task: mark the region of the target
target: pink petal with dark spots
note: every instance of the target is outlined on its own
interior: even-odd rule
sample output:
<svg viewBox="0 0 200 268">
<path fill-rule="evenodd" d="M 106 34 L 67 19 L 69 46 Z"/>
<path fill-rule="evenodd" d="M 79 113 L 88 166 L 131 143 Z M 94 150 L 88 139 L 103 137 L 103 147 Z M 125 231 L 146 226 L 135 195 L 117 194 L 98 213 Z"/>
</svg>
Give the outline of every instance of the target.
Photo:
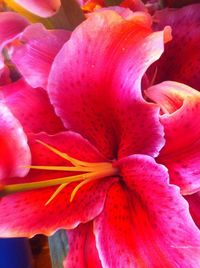
<svg viewBox="0 0 200 268">
<path fill-rule="evenodd" d="M 13 194 L 2 198 L 0 204 L 0 237 L 30 237 L 38 233 L 42 233 L 46 235 L 50 235 L 60 228 L 67 229 L 75 228 L 80 223 L 84 223 L 90 221 L 95 217 L 103 210 L 106 194 L 109 188 L 117 179 L 115 178 L 105 178 L 91 182 L 82 187 L 77 193 L 73 201 L 70 203 L 70 197 L 73 190 L 77 183 L 70 184 L 59 193 L 52 202 L 45 206 L 46 203 L 58 187 L 54 186 L 41 189 Z M 69 165 L 69 162 L 59 157 L 40 144 L 34 141 L 34 139 L 39 139 L 56 148 L 65 152 L 78 159 L 92 162 L 104 159 L 93 146 L 79 135 L 72 132 L 64 132 L 60 134 L 49 136 L 45 134 L 33 135 L 29 138 L 33 141 L 29 143 L 33 157 L 32 165 Z M 57 172 L 36 170 L 32 170 L 25 178 L 15 178 L 12 183 L 21 183 L 26 182 L 47 180 L 72 175 L 71 172 Z M 12 181 L 8 178 L 6 184 Z"/>
<path fill-rule="evenodd" d="M 37 132 L 45 131 L 51 134 L 60 131 L 64 130 L 61 120 L 55 115 L 54 109 L 50 103 L 47 93 L 43 89 L 39 88 L 34 89 L 30 86 L 22 79 L 8 85 L 2 86 L 0 89 L 3 95 L 4 101 L 9 108 L 16 117 L 22 124 L 25 131 L 28 132 L 39 133 Z"/>
<path fill-rule="evenodd" d="M 94 233 L 96 238 L 98 251 L 103 267 L 108 267 L 112 268 L 119 267 L 125 267 L 129 268 L 136 267 L 152 267 L 154 268 L 167 267 L 171 268 L 178 267 L 188 268 L 200 266 L 200 232 L 194 223 L 190 215 L 187 203 L 181 195 L 177 186 L 170 185 L 166 168 L 156 163 L 153 158 L 142 155 L 136 155 L 125 158 L 118 162 L 118 166 L 121 171 L 121 175 L 126 185 L 117 183 L 111 186 L 107 195 L 105 206 L 103 211 L 94 221 Z"/>
<path fill-rule="evenodd" d="M 14 63 L 22 75 L 29 84 L 33 87 L 39 87 L 46 88 L 48 77 L 53 60 L 56 55 L 63 45 L 69 38 L 71 33 L 67 31 L 63 30 L 46 30 L 43 25 L 38 23 L 39 24 L 33 24 L 27 27 L 22 34 L 18 38 L 19 45 L 14 47 L 14 51 L 11 58 Z"/>
<path fill-rule="evenodd" d="M 31 160 L 30 150 L 27 144 L 27 138 L 23 130 L 21 125 L 18 120 L 14 117 L 10 111 L 4 104 L 0 102 L 0 176 L 1 184 L 8 176 L 12 182 L 12 177 L 17 176 L 21 177 L 27 175 L 28 169 L 24 169 L 20 166 L 25 165 L 29 165 Z"/>
<path fill-rule="evenodd" d="M 156 65 L 157 69 L 157 75 L 155 80 L 155 84 L 159 83 L 163 81 L 170 80 L 184 83 L 199 90 L 200 90 L 200 78 L 199 74 L 200 70 L 200 52 L 199 48 L 200 38 L 200 23 L 199 25 L 200 17 L 200 4 L 188 6 L 180 9 L 165 9 L 160 11 L 155 14 L 154 19 L 156 23 L 156 29 L 162 29 L 166 25 L 170 25 L 172 28 L 172 34 L 173 38 L 171 42 L 167 43 L 163 54 L 159 60 Z"/>
<path fill-rule="evenodd" d="M 102 267 L 98 254 L 96 247 L 94 234 L 93 233 L 93 226 L 92 222 L 90 222 L 85 224 L 81 224 L 73 230 L 67 231 L 68 240 L 69 246 L 69 250 L 68 254 L 64 263 L 64 267 L 67 268 L 75 268 L 73 267 L 83 268 L 87 267 L 88 268 L 102 268 Z"/>
<path fill-rule="evenodd" d="M 167 29 L 163 32 L 151 33 L 150 22 L 149 18 L 145 13 L 140 16 L 134 16 L 132 20 L 126 20 L 111 10 L 107 11 L 91 14 L 89 18 L 78 27 L 74 31 L 70 39 L 64 46 L 55 59 L 50 75 L 48 89 L 51 101 L 66 127 L 78 132 L 88 139 L 107 157 L 111 158 L 120 157 L 134 153 L 144 153 L 152 155 L 157 155 L 164 142 L 162 128 L 158 120 L 158 107 L 151 104 L 146 103 L 141 96 L 141 79 L 145 71 L 151 63 L 158 59 L 163 50 L 164 38 L 169 38 L 169 32 Z"/>
<path fill-rule="evenodd" d="M 23 7 L 29 11 L 41 17 L 48 17 L 52 16 L 57 12 L 60 7 L 61 3 L 60 0 L 22 0 L 13 0 Z"/>
<path fill-rule="evenodd" d="M 157 161 L 166 165 L 169 170 L 170 178 L 170 182 L 175 184 L 181 187 L 181 192 L 184 194 L 190 194 L 200 190 L 200 129 L 199 125 L 200 103 L 200 93 L 197 91 L 183 84 L 175 82 L 163 82 L 163 83 L 153 86 L 146 91 L 148 97 L 160 105 L 164 114 L 160 116 L 160 120 L 164 128 L 166 143 L 159 156 Z"/>
</svg>

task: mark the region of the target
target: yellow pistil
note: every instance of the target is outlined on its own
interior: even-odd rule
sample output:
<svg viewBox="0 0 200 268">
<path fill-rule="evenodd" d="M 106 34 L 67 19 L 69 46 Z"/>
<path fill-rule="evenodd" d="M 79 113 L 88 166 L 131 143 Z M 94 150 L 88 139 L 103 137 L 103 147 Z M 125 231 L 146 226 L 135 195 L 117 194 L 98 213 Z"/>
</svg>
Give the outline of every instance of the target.
<svg viewBox="0 0 200 268">
<path fill-rule="evenodd" d="M 74 166 L 35 166 L 33 165 L 24 167 L 34 169 L 40 170 L 59 171 L 76 172 L 80 172 L 81 174 L 53 179 L 36 182 L 25 183 L 19 184 L 13 184 L 4 186 L 0 194 L 2 196 L 12 194 L 17 192 L 21 192 L 48 187 L 59 185 L 59 186 L 53 194 L 47 201 L 45 205 L 47 205 L 69 184 L 73 182 L 79 182 L 75 187 L 72 192 L 70 198 L 70 202 L 72 202 L 76 194 L 81 187 L 90 182 L 96 180 L 106 177 L 112 176 L 116 176 L 118 173 L 118 169 L 114 167 L 111 162 L 100 162 L 94 163 L 81 161 L 71 157 L 67 154 L 62 152 L 55 148 L 39 140 L 36 141 L 41 144 L 57 155 L 66 160 L 70 162 Z"/>
</svg>

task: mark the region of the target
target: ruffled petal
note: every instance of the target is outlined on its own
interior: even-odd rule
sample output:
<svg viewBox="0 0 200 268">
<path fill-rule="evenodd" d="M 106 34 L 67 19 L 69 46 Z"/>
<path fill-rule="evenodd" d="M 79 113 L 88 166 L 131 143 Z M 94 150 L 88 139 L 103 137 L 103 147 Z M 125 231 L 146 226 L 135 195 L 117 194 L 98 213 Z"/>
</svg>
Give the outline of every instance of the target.
<svg viewBox="0 0 200 268">
<path fill-rule="evenodd" d="M 17 67 L 20 72 L 27 82 L 33 87 L 39 87 L 46 88 L 49 72 L 54 58 L 63 45 L 68 39 L 71 33 L 67 31 L 63 30 L 46 30 L 42 24 L 37 23 L 29 26 L 25 29 L 23 33 L 19 36 L 18 40 L 19 44 L 14 48 L 13 54 L 11 58 L 14 63 Z"/>
<path fill-rule="evenodd" d="M 199 207 L 200 201 L 200 192 L 197 192 L 197 193 L 190 195 L 184 196 L 187 201 L 188 201 L 189 205 L 190 212 L 192 216 L 194 221 L 199 228 L 200 230 L 200 205 Z"/>
<path fill-rule="evenodd" d="M 105 12 L 94 13 L 74 31 L 70 39 L 58 54 L 53 64 L 50 75 L 48 89 L 51 100 L 56 109 L 56 113 L 60 116 L 66 127 L 78 132 L 91 141 L 106 157 L 113 158 L 117 157 L 117 153 L 121 157 L 134 152 L 147 153 L 155 156 L 163 145 L 162 129 L 157 117 L 158 111 L 156 106 L 145 103 L 141 95 L 141 79 L 147 67 L 159 57 L 163 50 L 163 39 L 169 37 L 168 30 L 151 34 L 150 23 L 150 19 L 144 12 L 138 16 L 134 16 L 132 20 L 127 21 L 112 11 L 103 11 Z M 118 147 L 120 143 L 120 152 Z"/>
<path fill-rule="evenodd" d="M 98 254 L 96 247 L 94 234 L 93 233 L 93 225 L 91 222 L 86 224 L 81 224 L 76 228 L 67 232 L 69 248 L 69 252 L 66 259 L 64 263 L 64 268 L 71 268 L 75 267 L 82 268 L 88 267 L 86 268 L 102 268 L 102 267 Z"/>
<path fill-rule="evenodd" d="M 119 163 L 121 174 L 127 186 L 117 183 L 112 186 L 107 195 L 105 206 L 103 212 L 94 221 L 94 233 L 96 238 L 98 251 L 103 267 L 125 267 L 129 268 L 138 267 L 151 267 L 155 268 L 166 267 L 172 268 L 177 267 L 198 267 L 200 263 L 200 232 L 192 220 L 188 208 L 188 204 L 181 195 L 177 186 L 169 185 L 167 171 L 164 166 L 158 164 L 150 157 L 142 155 L 136 155 L 131 157 L 123 159 Z"/>
<path fill-rule="evenodd" d="M 77 184 L 75 183 L 70 184 L 59 193 L 52 202 L 45 206 L 46 203 L 58 187 L 54 186 L 46 188 L 13 194 L 9 196 L 3 197 L 0 203 L 0 237 L 30 237 L 38 233 L 42 233 L 46 235 L 50 235 L 60 228 L 67 229 L 75 228 L 80 223 L 88 222 L 98 215 L 103 210 L 107 190 L 116 179 L 114 178 L 106 178 L 104 179 L 95 181 L 87 184 L 78 191 L 73 201 L 69 202 L 72 191 Z M 103 159 L 96 149 L 86 140 L 76 133 L 68 132 L 50 136 L 43 134 L 32 136 L 33 141 L 30 145 L 33 158 L 33 165 L 68 165 L 68 161 L 63 159 L 51 152 L 45 147 L 38 143 L 34 142 L 33 138 L 41 140 L 70 155 L 84 161 L 97 161 Z M 48 180 L 73 175 L 69 172 L 58 172 L 33 170 L 23 179 L 15 178 L 12 183 L 21 183 L 26 182 Z M 8 177 L 7 184 L 11 182 Z"/>
<path fill-rule="evenodd" d="M 172 82 L 164 82 L 148 89 L 146 93 L 148 97 L 160 105 L 164 114 L 160 116 L 160 121 L 164 127 L 166 143 L 159 156 L 158 161 L 166 165 L 169 170 L 170 178 L 170 182 L 180 186 L 182 194 L 190 194 L 200 190 L 200 127 L 199 123 L 200 105 L 200 93 L 197 91 L 183 84 Z"/>
<path fill-rule="evenodd" d="M 28 170 L 21 168 L 22 164 L 29 165 L 31 160 L 30 150 L 27 143 L 27 138 L 23 131 L 22 127 L 19 122 L 12 114 L 8 108 L 2 103 L 0 101 L 0 176 L 1 184 L 7 176 L 11 178 L 17 176 L 24 176 L 27 174 Z"/>
<path fill-rule="evenodd" d="M 51 134 L 59 131 L 64 130 L 61 120 L 56 116 L 53 108 L 49 101 L 48 95 L 43 89 L 39 88 L 34 89 L 27 84 L 23 79 L 17 81 L 8 85 L 2 86 L 0 89 L 3 94 L 3 100 L 23 126 L 23 127 L 26 132 L 30 132 L 37 133 L 43 131 Z"/>
<path fill-rule="evenodd" d="M 166 44 L 164 53 L 159 60 L 156 65 L 157 69 L 157 73 L 155 81 L 155 84 L 159 83 L 163 81 L 170 80 L 184 83 L 199 90 L 200 90 L 200 75 L 199 77 L 200 67 L 199 63 L 200 59 L 200 52 L 199 48 L 200 38 L 200 29 L 199 25 L 200 15 L 200 4 L 188 6 L 180 9 L 165 9 L 160 11 L 156 13 L 154 19 L 156 23 L 156 29 L 162 29 L 166 25 L 170 25 L 172 28 L 172 33 L 173 37 L 172 41 Z"/>
<path fill-rule="evenodd" d="M 0 12 L 0 69 L 4 67 L 4 60 L 2 54 L 2 50 L 5 46 L 8 43 L 12 40 L 27 27 L 29 23 L 28 22 L 26 19 L 16 13 L 12 12 Z"/>
<path fill-rule="evenodd" d="M 61 4 L 60 0 L 22 0 L 15 0 L 15 2 L 16 2 L 23 7 L 33 13 L 41 17 L 48 17 L 52 16 L 57 12 L 60 7 Z"/>
</svg>

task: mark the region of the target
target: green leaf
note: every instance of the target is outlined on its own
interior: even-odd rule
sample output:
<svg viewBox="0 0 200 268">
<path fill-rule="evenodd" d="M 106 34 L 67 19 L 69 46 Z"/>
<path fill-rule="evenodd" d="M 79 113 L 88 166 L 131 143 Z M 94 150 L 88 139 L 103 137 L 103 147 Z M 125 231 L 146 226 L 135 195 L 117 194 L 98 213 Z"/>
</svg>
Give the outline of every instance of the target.
<svg viewBox="0 0 200 268">
<path fill-rule="evenodd" d="M 68 252 L 68 244 L 66 232 L 65 230 L 58 230 L 54 235 L 49 237 L 48 239 L 49 241 L 49 245 L 51 258 L 52 264 L 52 268 L 63 268 L 63 262 Z"/>
</svg>

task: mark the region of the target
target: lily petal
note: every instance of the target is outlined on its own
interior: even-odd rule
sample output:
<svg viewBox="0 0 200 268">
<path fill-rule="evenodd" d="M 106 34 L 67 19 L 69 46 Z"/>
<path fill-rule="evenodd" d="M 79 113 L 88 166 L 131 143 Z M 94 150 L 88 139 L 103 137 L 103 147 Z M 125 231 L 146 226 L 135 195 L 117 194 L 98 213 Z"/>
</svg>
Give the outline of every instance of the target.
<svg viewBox="0 0 200 268">
<path fill-rule="evenodd" d="M 170 25 L 172 28 L 172 33 L 173 37 L 172 41 L 166 44 L 164 53 L 156 64 L 157 68 L 157 75 L 155 80 L 155 84 L 159 83 L 163 81 L 170 80 L 184 83 L 199 90 L 200 90 L 200 76 L 199 78 L 200 67 L 199 63 L 200 59 L 200 52 L 199 48 L 200 36 L 200 29 L 199 25 L 200 15 L 199 8 L 200 10 L 200 4 L 187 6 L 179 9 L 166 9 L 156 12 L 154 19 L 156 23 L 156 29 L 162 29 L 166 25 Z"/>
<path fill-rule="evenodd" d="M 45 206 L 45 204 L 53 194 L 57 188 L 53 186 L 46 188 L 13 194 L 2 198 L 0 204 L 0 237 L 31 237 L 38 233 L 42 233 L 46 235 L 50 235 L 55 232 L 58 228 L 69 229 L 74 228 L 80 223 L 88 222 L 98 215 L 103 209 L 107 191 L 110 186 L 116 181 L 116 178 L 106 178 L 86 184 L 78 191 L 74 200 L 70 203 L 70 198 L 72 191 L 76 185 L 76 183 L 69 184 L 60 192 L 52 202 Z M 41 140 L 67 153 L 71 156 L 81 160 L 91 161 L 91 162 L 103 159 L 96 149 L 86 140 L 76 133 L 70 132 L 64 132 L 59 134 L 50 136 L 44 134 L 32 135 L 32 138 Z M 30 144 L 33 160 L 33 165 L 67 165 L 69 162 L 63 159 L 51 152 L 46 148 L 33 140 Z M 72 175 L 68 172 L 57 172 L 32 170 L 26 177 L 19 179 L 12 180 L 13 183 L 18 183 L 47 180 Z M 12 182 L 8 177 L 6 183 Z"/>
<path fill-rule="evenodd" d="M 0 176 L 1 184 L 8 175 L 12 181 L 12 177 L 17 176 L 21 177 L 26 175 L 28 171 L 23 169 L 20 167 L 22 164 L 29 165 L 31 160 L 30 150 L 27 143 L 27 138 L 18 120 L 14 117 L 10 111 L 4 104 L 0 102 Z"/>
<path fill-rule="evenodd" d="M 6 46 L 5 45 L 11 41 L 29 25 L 28 21 L 24 18 L 16 13 L 12 12 L 0 12 L 0 69 L 4 67 L 4 60 L 1 54 L 2 53 L 2 49 Z"/>
<path fill-rule="evenodd" d="M 22 78 L 20 80 L 1 87 L 1 91 L 3 96 L 3 100 L 23 126 L 24 130 L 28 133 L 29 132 L 37 133 L 43 131 L 51 134 L 60 131 L 64 130 L 62 123 L 58 117 L 56 116 L 53 108 L 49 101 L 47 94 L 43 89 L 39 88 L 34 89 L 27 84 Z"/>
<path fill-rule="evenodd" d="M 17 3 L 26 9 L 35 14 L 41 17 L 48 17 L 52 16 L 57 12 L 60 7 L 61 3 L 60 0 L 22 0 L 13 0 Z"/>
<path fill-rule="evenodd" d="M 67 268 L 71 268 L 75 267 L 84 268 L 86 267 L 91 268 L 95 267 L 98 268 L 102 268 L 102 267 L 98 254 L 96 247 L 94 234 L 93 233 L 93 224 L 90 222 L 86 224 L 80 224 L 76 229 L 67 231 L 68 240 L 69 246 L 69 252 L 66 259 L 64 263 L 64 267 Z"/>
<path fill-rule="evenodd" d="M 115 158 L 118 151 L 118 144 L 120 143 L 120 157 L 136 152 L 145 153 L 152 155 L 157 155 L 164 142 L 162 128 L 157 119 L 158 110 L 156 106 L 145 103 L 141 95 L 141 79 L 147 67 L 160 56 L 163 50 L 164 37 L 168 36 L 168 30 L 151 34 L 151 31 L 149 19 L 145 19 L 147 15 L 143 14 L 143 21 L 140 16 L 133 17 L 133 20 L 127 21 L 116 13 L 110 10 L 91 14 L 89 18 L 78 27 L 74 31 L 70 39 L 64 46 L 56 57 L 51 70 L 48 87 L 50 98 L 56 110 L 56 113 L 60 116 L 66 127 L 78 132 L 91 141 L 106 157 Z M 146 123 L 142 124 L 144 118 Z M 136 109 L 139 113 L 135 113 Z"/>
<path fill-rule="evenodd" d="M 94 231 L 97 243 L 97 247 L 103 267 L 131 267 L 152 267 L 156 268 L 163 267 L 198 267 L 200 263 L 200 232 L 190 216 L 187 203 L 181 195 L 177 187 L 169 184 L 168 174 L 164 166 L 157 164 L 152 157 L 141 155 L 135 155 L 123 159 L 117 164 L 121 169 L 121 175 L 127 185 L 115 183 L 109 190 L 103 212 L 94 221 Z"/>
<path fill-rule="evenodd" d="M 14 63 L 25 79 L 32 87 L 41 87 L 45 89 L 46 87 L 48 77 L 52 62 L 53 62 L 54 58 L 63 45 L 69 38 L 71 33 L 67 31 L 63 30 L 46 30 L 42 24 L 36 23 L 38 24 L 33 24 L 27 27 L 18 39 L 19 44 L 14 49 L 13 54 L 11 58 Z"/>
<path fill-rule="evenodd" d="M 183 84 L 168 81 L 151 87 L 146 92 L 148 97 L 159 104 L 165 113 L 160 116 L 160 121 L 164 127 L 166 143 L 159 156 L 158 161 L 166 166 L 169 170 L 170 178 L 170 182 L 178 185 L 181 189 L 182 194 L 190 194 L 200 190 L 200 129 L 199 125 L 200 103 L 200 93 L 197 91 Z"/>
</svg>

